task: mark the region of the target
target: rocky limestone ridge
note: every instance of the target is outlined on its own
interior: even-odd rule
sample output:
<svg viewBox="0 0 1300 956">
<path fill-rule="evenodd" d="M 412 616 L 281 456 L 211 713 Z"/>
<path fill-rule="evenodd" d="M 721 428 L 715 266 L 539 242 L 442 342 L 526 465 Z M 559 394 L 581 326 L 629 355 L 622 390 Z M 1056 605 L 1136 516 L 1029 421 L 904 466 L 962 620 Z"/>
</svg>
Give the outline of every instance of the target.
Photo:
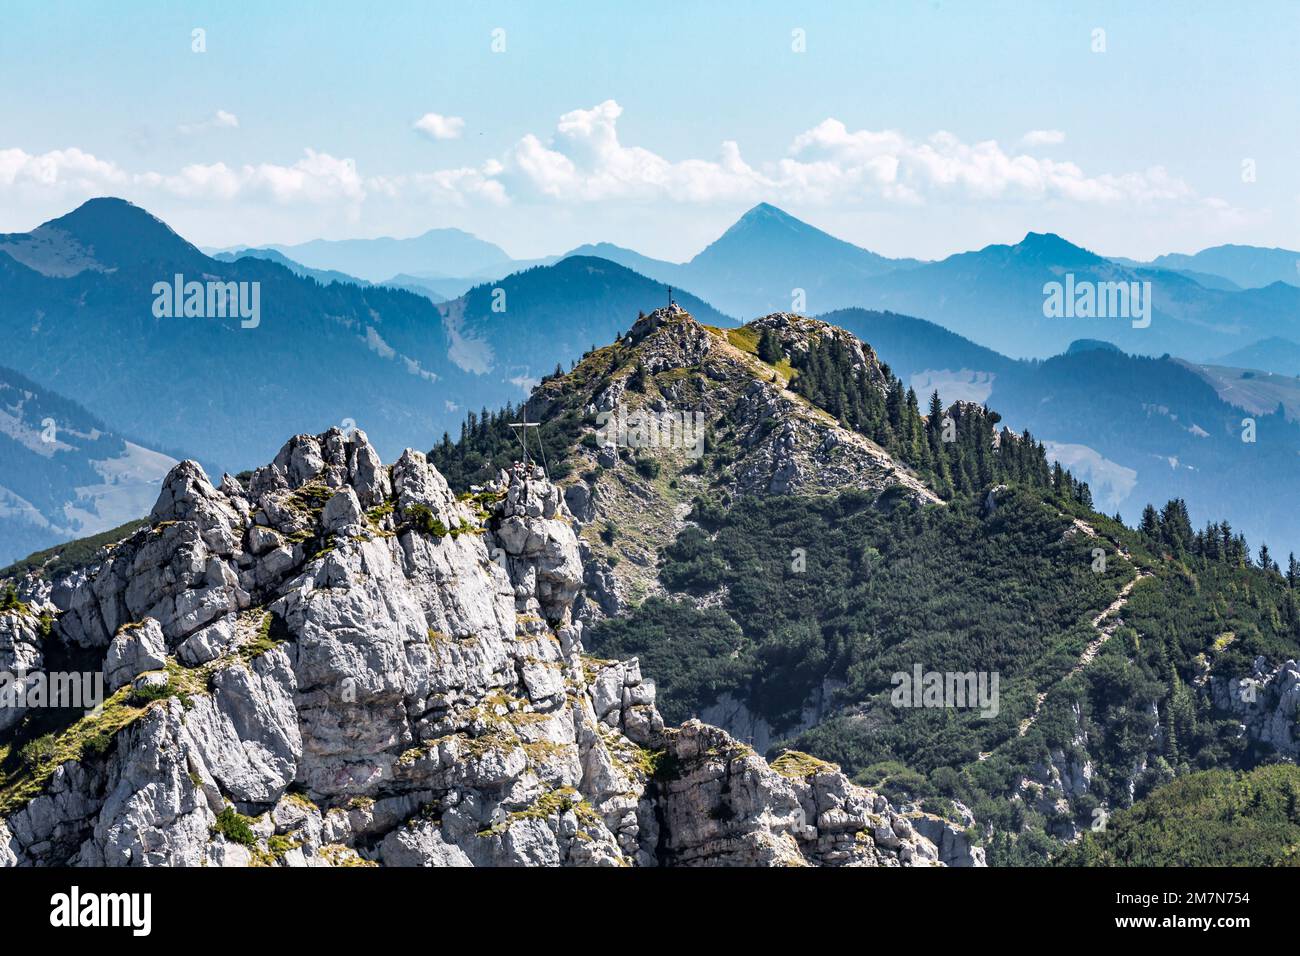
<svg viewBox="0 0 1300 956">
<path fill-rule="evenodd" d="M 0 666 L 34 671 L 75 660 L 96 661 L 113 693 L 100 710 L 37 726 L 20 713 L 0 735 L 0 864 L 24 865 L 984 865 L 959 826 L 924 814 L 902 813 L 822 761 L 788 752 L 771 765 L 725 733 L 695 721 L 666 729 L 637 661 L 600 661 L 583 654 L 582 625 L 571 612 L 583 578 L 577 539 L 561 492 L 531 465 L 519 465 L 459 500 L 423 455 L 409 450 L 385 468 L 362 433 L 297 436 L 244 484 L 227 475 L 215 488 L 194 462 L 179 463 L 167 477 L 148 525 L 105 551 L 92 566 L 49 583 L 27 581 L 20 606 L 0 614 Z"/>
</svg>

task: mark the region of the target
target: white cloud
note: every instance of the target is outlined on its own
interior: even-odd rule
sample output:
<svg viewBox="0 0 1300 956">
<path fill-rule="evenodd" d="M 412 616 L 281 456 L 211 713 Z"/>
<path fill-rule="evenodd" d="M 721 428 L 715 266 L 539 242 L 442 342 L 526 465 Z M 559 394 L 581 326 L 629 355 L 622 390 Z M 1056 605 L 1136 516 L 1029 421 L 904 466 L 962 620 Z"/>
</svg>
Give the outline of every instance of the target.
<svg viewBox="0 0 1300 956">
<path fill-rule="evenodd" d="M 216 129 L 238 128 L 239 122 L 236 115 L 224 110 L 217 110 L 213 116 L 201 122 L 193 124 L 182 124 L 177 127 L 177 131 L 184 135 L 192 135 Z"/>
<path fill-rule="evenodd" d="M 26 191 L 75 192 L 100 192 L 127 183 L 128 175 L 115 164 L 74 147 L 35 155 L 16 148 L 0 149 L 0 187 L 10 187 Z"/>
<path fill-rule="evenodd" d="M 416 198 L 435 203 L 465 205 L 471 200 L 479 200 L 496 205 L 507 203 L 504 185 L 494 177 L 500 173 L 500 164 L 490 161 L 479 169 L 467 167 L 438 170 L 433 172 L 374 177 L 366 181 L 366 190 L 389 199 Z"/>
<path fill-rule="evenodd" d="M 446 116 L 432 112 L 425 114 L 413 124 L 413 128 L 434 140 L 452 140 L 460 138 L 463 132 L 465 123 L 462 117 Z"/>
<path fill-rule="evenodd" d="M 551 145 L 544 144 L 536 135 L 526 134 L 506 156 L 499 174 L 508 188 L 522 195 L 568 201 L 595 201 L 630 198 L 663 198 L 681 201 L 715 201 L 753 198 L 771 187 L 773 182 L 743 162 L 735 142 L 723 142 L 719 160 L 690 159 L 673 163 L 645 148 L 624 146 L 618 139 L 616 125 L 623 108 L 611 99 L 588 110 L 575 110 L 561 116 Z"/>
<path fill-rule="evenodd" d="M 232 168 L 221 162 L 186 166 L 174 175 L 147 173 L 137 176 L 135 181 L 140 185 L 183 198 L 227 201 L 246 198 L 260 198 L 279 204 L 300 202 L 318 204 L 337 202 L 361 202 L 367 191 L 352 159 L 341 159 L 307 148 L 303 159 L 290 166 L 265 163 Z"/>
<path fill-rule="evenodd" d="M 685 202 L 760 200 L 823 203 L 870 201 L 917 203 L 939 198 L 985 200 L 1064 200 L 1084 203 L 1126 201 L 1184 201 L 1198 198 L 1192 188 L 1162 167 L 1089 176 L 1075 163 L 1038 157 L 1022 150 L 1004 150 L 994 139 L 969 144 L 942 130 L 918 141 L 897 130 L 852 130 L 833 117 L 793 137 L 786 156 L 756 166 L 744 160 L 735 141 L 722 142 L 718 158 L 671 161 L 646 148 L 622 144 L 616 127 L 623 110 L 616 101 L 608 100 L 590 109 L 577 109 L 561 116 L 549 143 L 534 134 L 525 134 L 504 158 L 499 178 L 509 195 L 566 202 L 651 199 Z M 1040 130 L 1026 136 L 1040 146 L 1064 142 L 1063 132 Z"/>
<path fill-rule="evenodd" d="M 346 206 L 353 214 L 368 198 L 393 202 L 414 201 L 443 205 L 505 205 L 514 200 L 577 204 L 612 201 L 660 201 L 689 204 L 771 201 L 809 205 L 873 204 L 884 207 L 953 202 L 1063 202 L 1076 204 L 1171 203 L 1223 216 L 1223 201 L 1199 196 L 1190 185 L 1163 167 L 1089 174 L 1073 161 L 1041 157 L 1032 144 L 1061 145 L 1065 135 L 1055 130 L 1032 130 L 1017 146 L 1005 148 L 993 139 L 969 143 L 943 130 L 919 139 L 898 130 L 851 129 L 842 121 L 831 117 L 793 136 L 784 155 L 757 162 L 747 161 L 736 141 L 722 141 L 715 156 L 671 160 L 646 147 L 622 143 L 617 129 L 623 108 L 613 99 L 562 114 L 549 138 L 525 133 L 503 155 L 474 164 L 363 177 L 353 160 L 310 149 L 294 164 L 261 163 L 232 166 L 220 161 L 188 165 L 175 172 L 131 173 L 76 148 L 35 156 L 18 149 L 0 150 L 0 195 L 9 189 L 121 193 L 131 187 L 139 201 L 148 203 L 150 191 L 187 200 L 261 202 L 273 206 L 297 203 Z M 415 128 L 435 139 L 461 135 L 463 120 L 429 113 L 416 122 Z M 216 115 L 225 127 L 237 126 L 237 117 L 220 110 Z"/>
<path fill-rule="evenodd" d="M 1066 134 L 1059 130 L 1033 130 L 1028 132 L 1021 138 L 1020 145 L 1024 147 L 1035 147 L 1060 145 L 1065 142 Z"/>
</svg>

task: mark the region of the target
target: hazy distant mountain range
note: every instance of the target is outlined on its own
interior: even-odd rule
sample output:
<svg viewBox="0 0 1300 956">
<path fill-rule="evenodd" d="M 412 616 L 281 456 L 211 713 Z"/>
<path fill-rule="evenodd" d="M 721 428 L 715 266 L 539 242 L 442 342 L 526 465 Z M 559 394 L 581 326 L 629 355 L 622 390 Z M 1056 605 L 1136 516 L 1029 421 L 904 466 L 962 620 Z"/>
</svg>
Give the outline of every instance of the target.
<svg viewBox="0 0 1300 956">
<path fill-rule="evenodd" d="M 338 283 L 350 283 L 360 285 L 371 285 L 369 281 L 335 270 L 314 269 L 303 265 L 280 252 L 272 248 L 258 249 L 251 248 L 232 252 L 218 252 L 211 256 L 218 261 L 233 262 L 241 258 L 254 258 L 278 263 L 297 275 L 312 278 L 323 284 Z"/>
<path fill-rule="evenodd" d="M 764 202 L 751 209 L 716 240 L 686 263 L 676 264 L 650 258 L 610 244 L 582 247 L 581 252 L 608 258 L 657 279 L 691 289 L 727 313 L 744 318 L 780 311 L 818 311 L 858 304 L 866 281 L 889 273 L 914 269 L 923 263 L 914 259 L 890 259 L 831 236 Z"/>
<path fill-rule="evenodd" d="M 1229 244 L 1209 248 L 1192 255 L 1180 254 L 1165 254 L 1147 263 L 1131 263 L 1161 269 L 1179 271 L 1226 280 L 1239 288 L 1261 288 L 1278 281 L 1300 287 L 1300 252 L 1278 248 L 1266 248 Z"/>
<path fill-rule="evenodd" d="M 1099 506 L 1131 515 L 1147 501 L 1185 493 L 1195 513 L 1228 513 L 1249 534 L 1292 545 L 1300 535 L 1280 506 L 1300 443 L 1292 424 L 1273 410 L 1298 404 L 1284 377 L 1300 374 L 1300 347 L 1295 340 L 1300 288 L 1278 281 L 1260 288 L 1241 287 L 1250 275 L 1267 277 L 1279 251 L 1235 248 L 1231 256 L 1190 257 L 1195 270 L 1172 271 L 1105 259 L 1048 233 L 931 262 L 892 260 L 831 237 L 767 204 L 758 205 L 687 263 L 668 263 L 605 243 L 581 247 L 572 254 L 525 262 L 458 230 L 434 230 L 414 239 L 327 241 L 205 255 L 146 212 L 120 200 L 100 199 L 26 234 L 0 236 L 0 322 L 10 347 L 6 360 L 43 388 L 66 396 L 146 447 L 199 456 L 213 468 L 236 470 L 271 456 L 284 434 L 352 424 L 365 429 L 385 457 L 458 429 L 466 411 L 519 400 L 535 382 L 624 330 L 626 317 L 664 305 L 669 293 L 705 324 L 728 326 L 762 311 L 789 311 L 801 289 L 806 313 L 820 313 L 866 339 L 924 398 L 935 387 L 947 398 L 994 402 L 1014 428 L 1029 427 L 1093 486 Z M 1043 316 L 1043 284 L 1068 274 L 1080 281 L 1150 281 L 1155 292 L 1151 326 L 1135 330 L 1127 320 L 1049 319 Z M 154 317 L 151 288 L 179 273 L 191 279 L 260 283 L 262 317 L 257 329 L 241 328 L 238 319 Z M 1239 441 L 1243 409 L 1258 418 L 1258 442 Z M 1278 374 L 1244 378 L 1246 366 Z M 1212 268 L 1233 272 L 1210 283 Z M 856 307 L 885 305 L 893 315 Z"/>
<path fill-rule="evenodd" d="M 443 228 L 430 230 L 417 237 L 333 240 L 316 240 L 294 245 L 273 244 L 262 247 L 275 251 L 309 268 L 336 271 L 377 283 L 400 273 L 425 274 L 442 276 L 471 276 L 488 273 L 496 276 L 498 267 L 507 268 L 514 262 L 500 247 L 458 229 Z M 241 252 L 248 246 L 225 251 Z"/>
<path fill-rule="evenodd" d="M 208 257 L 146 212 L 119 199 L 94 200 L 28 234 L 0 237 L 0 295 L 9 362 L 39 383 L 84 405 L 113 426 L 157 447 L 178 448 L 232 472 L 251 465 L 275 450 L 284 435 L 351 421 L 389 451 L 410 443 L 412 435 L 439 433 L 449 420 L 445 399 L 488 398 L 488 392 L 449 359 L 450 342 L 437 311 L 428 300 L 406 292 L 340 282 L 325 284 L 297 275 L 275 262 L 249 257 L 226 263 Z M 155 316 L 153 287 L 180 274 L 187 281 L 259 282 L 260 320 L 255 328 L 243 328 L 239 318 Z"/>
<path fill-rule="evenodd" d="M 764 202 L 749 210 L 716 240 L 683 264 L 659 260 L 611 243 L 587 244 L 559 256 L 513 261 L 498 247 L 456 230 L 434 230 L 412 239 L 351 240 L 268 247 L 313 270 L 327 269 L 426 294 L 435 302 L 457 298 L 474 286 L 536 265 L 550 265 L 574 255 L 604 258 L 663 283 L 691 291 L 718 310 L 741 320 L 783 309 L 815 314 L 859 306 L 922 316 L 1008 355 L 1024 358 L 1056 355 L 1080 337 L 1109 341 L 1136 355 L 1176 354 L 1193 360 L 1237 363 L 1262 340 L 1281 339 L 1283 353 L 1300 353 L 1300 252 L 1244 246 L 1220 246 L 1192 255 L 1165 255 L 1148 262 L 1098 255 L 1051 233 L 1030 233 L 1017 243 L 992 245 L 932 262 L 888 258 L 830 235 Z M 1080 288 L 1093 283 L 1100 300 L 1111 282 L 1150 291 L 1149 325 L 1134 315 L 1138 302 L 1120 317 L 1045 316 L 1045 285 L 1056 282 Z M 1300 373 L 1286 354 L 1266 366 L 1271 371 Z"/>
<path fill-rule="evenodd" d="M 1217 360 L 1217 364 L 1261 370 L 1294 377 L 1300 376 L 1300 343 L 1280 337 L 1270 337 L 1221 356 Z"/>
<path fill-rule="evenodd" d="M 667 287 L 607 261 L 576 258 L 501 280 L 502 296 L 484 286 L 439 312 L 425 295 L 311 272 L 273 252 L 217 259 L 206 256 L 148 213 L 122 200 L 100 198 L 27 234 L 0 235 L 0 324 L 9 346 L 7 360 L 41 385 L 66 396 L 153 447 L 176 449 L 233 472 L 272 455 L 285 434 L 347 424 L 362 428 L 387 457 L 410 445 L 430 444 L 445 430 L 457 428 L 466 409 L 521 399 L 529 384 L 620 329 L 617 324 L 667 302 Z M 179 274 L 187 281 L 258 282 L 261 316 L 256 328 L 243 328 L 239 318 L 155 316 L 153 286 Z M 731 320 L 685 292 L 678 297 L 706 319 L 729 325 Z"/>
</svg>

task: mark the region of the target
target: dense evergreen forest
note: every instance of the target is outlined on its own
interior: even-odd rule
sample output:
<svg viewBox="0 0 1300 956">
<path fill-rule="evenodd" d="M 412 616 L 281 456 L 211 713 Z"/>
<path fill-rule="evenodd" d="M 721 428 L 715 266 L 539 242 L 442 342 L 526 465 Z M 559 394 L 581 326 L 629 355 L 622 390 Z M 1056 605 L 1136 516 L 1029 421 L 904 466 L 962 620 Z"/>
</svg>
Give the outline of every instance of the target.
<svg viewBox="0 0 1300 956">
<path fill-rule="evenodd" d="M 997 482 L 1016 482 L 1066 493 L 1091 507 L 1090 489 L 1059 468 L 1049 467 L 1044 447 L 1027 432 L 1018 436 L 1005 428 L 998 434 L 999 413 L 975 404 L 961 403 L 945 412 L 937 391 L 931 395 L 927 415 L 921 415 L 916 394 L 883 364 L 884 392 L 854 368 L 854 349 L 838 338 L 815 339 L 795 363 L 798 373 L 790 387 L 890 452 L 894 457 L 916 468 L 942 497 L 971 493 Z M 766 334 L 759 342 L 759 357 L 772 362 L 779 347 Z"/>
<path fill-rule="evenodd" d="M 1131 808 L 1112 815 L 1104 831 L 1086 833 L 1080 842 L 1064 851 L 1058 863 L 1071 866 L 1300 866 L 1300 768 L 1287 764 L 1264 766 L 1243 774 L 1224 770 L 1198 772 L 1171 782 Z"/>
</svg>

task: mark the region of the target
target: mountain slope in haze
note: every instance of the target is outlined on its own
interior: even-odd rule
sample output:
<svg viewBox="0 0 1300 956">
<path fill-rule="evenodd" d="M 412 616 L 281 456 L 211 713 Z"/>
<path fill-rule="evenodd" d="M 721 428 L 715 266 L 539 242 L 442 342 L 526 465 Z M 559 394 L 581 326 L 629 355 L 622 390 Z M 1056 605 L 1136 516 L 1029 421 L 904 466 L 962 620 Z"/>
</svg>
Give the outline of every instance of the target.
<svg viewBox="0 0 1300 956">
<path fill-rule="evenodd" d="M 1300 521 L 1282 504 L 1300 492 L 1295 463 L 1300 451 L 1300 427 L 1274 408 L 1251 414 L 1225 401 L 1203 377 L 1176 360 L 1145 358 L 1101 349 L 1047 359 L 1022 376 L 1003 376 L 989 399 L 1008 409 L 1009 416 L 1059 445 L 1052 450 L 1095 484 L 1099 505 L 1120 507 L 1133 519 L 1142 505 L 1177 497 L 1189 500 L 1196 523 L 1225 516 L 1254 543 L 1265 541 L 1281 551 L 1300 548 Z"/>
<path fill-rule="evenodd" d="M 330 270 L 311 269 L 293 260 L 275 249 L 264 249 L 248 248 L 235 252 L 222 252 L 213 254 L 212 258 L 225 262 L 232 262 L 242 258 L 255 258 L 278 263 L 297 275 L 314 279 L 322 284 L 328 284 L 337 282 L 361 285 L 370 285 L 368 281 L 338 271 Z"/>
<path fill-rule="evenodd" d="M 526 392 L 531 385 L 559 365 L 568 365 L 597 342 L 608 341 L 627 329 L 627 317 L 658 308 L 668 301 L 669 287 L 607 260 L 573 255 L 553 265 L 533 267 L 493 283 L 478 285 L 460 298 L 439 307 L 456 339 L 452 357 L 468 370 L 483 374 L 488 380 Z M 673 295 L 680 304 L 710 324 L 732 326 L 732 320 L 689 293 L 674 288 Z"/>
<path fill-rule="evenodd" d="M 608 242 L 587 243 L 569 251 L 559 258 L 578 256 L 601 258 L 616 263 L 640 274 L 667 284 L 682 284 L 683 280 L 682 264 L 656 259 L 641 254 L 633 250 Z"/>
<path fill-rule="evenodd" d="M 544 458 L 577 520 L 586 580 L 575 612 L 587 622 L 588 646 L 603 656 L 637 655 L 669 721 L 697 716 L 774 755 L 786 745 L 839 764 L 862 782 L 968 829 L 1000 864 L 1044 863 L 1103 814 L 1128 806 L 1166 781 L 1200 768 L 1242 768 L 1262 759 L 1296 759 L 1300 736 L 1272 730 L 1290 702 L 1287 665 L 1300 649 L 1300 575 L 1255 566 L 1245 540 L 1226 525 L 1194 531 L 1184 501 L 1170 501 L 1136 531 L 1090 510 L 1088 490 L 1066 471 L 1052 469 L 1036 439 L 1004 431 L 998 413 L 959 403 L 924 416 L 872 349 L 830 324 L 777 314 L 736 329 L 709 329 L 676 312 L 660 310 L 640 320 L 619 343 L 589 352 L 569 373 L 547 378 L 527 403 L 534 460 Z M 429 455 L 455 488 L 469 492 L 521 451 L 512 407 L 485 417 L 470 416 L 458 442 L 441 442 Z M 898 707 L 894 676 L 925 672 L 999 676 L 999 699 L 986 718 L 970 705 Z M 672 441 L 641 444 L 597 432 L 603 413 L 619 411 L 702 412 L 706 436 L 698 459 Z M 1223 711 L 1220 696 L 1265 667 L 1258 719 Z M 1090 348 L 1071 357 L 1123 354 Z M 943 441 L 948 419 L 956 441 Z"/>
<path fill-rule="evenodd" d="M 1279 337 L 1271 337 L 1218 357 L 1211 364 L 1242 369 L 1259 370 L 1291 377 L 1300 376 L 1300 344 L 1292 340 Z"/>
<path fill-rule="evenodd" d="M 1017 358 L 1049 356 L 1065 349 L 1070 342 L 1084 337 L 1109 341 L 1129 352 L 1148 355 L 1173 354 L 1202 361 L 1263 337 L 1294 330 L 1300 310 L 1300 289 L 1282 283 L 1234 292 L 1208 288 L 1178 272 L 1129 267 L 1074 245 L 1056 235 L 1031 233 L 1016 245 L 993 245 L 907 270 L 899 270 L 865 281 L 856 304 L 864 308 L 890 311 L 926 318 L 992 349 Z M 1130 312 L 1130 317 L 1049 317 L 1044 315 L 1045 285 L 1065 282 L 1073 274 L 1075 283 L 1151 283 L 1150 325 L 1133 327 L 1146 320 Z"/>
<path fill-rule="evenodd" d="M 93 200 L 28 235 L 0 237 L 0 321 L 9 350 L 7 360 L 34 380 L 82 404 L 151 447 L 198 449 L 219 468 L 236 472 L 272 454 L 284 434 L 350 424 L 368 429 L 378 447 L 391 454 L 412 435 L 437 435 L 453 420 L 445 402 L 477 402 L 494 394 L 487 384 L 461 371 L 448 357 L 451 345 L 438 312 L 427 299 L 402 291 L 340 283 L 321 285 L 276 263 L 248 257 L 225 263 L 207 257 L 148 213 L 121 200 Z M 244 328 L 239 318 L 155 317 L 153 286 L 180 274 L 188 280 L 259 283 L 260 323 Z"/>
<path fill-rule="evenodd" d="M 1189 279 L 1206 288 L 1224 291 L 1240 291 L 1244 287 L 1221 275 L 1178 267 L 1174 265 L 1161 265 L 1121 256 L 1110 256 L 1110 261 L 1122 267 L 1137 270 L 1148 269 L 1171 272 Z"/>
<path fill-rule="evenodd" d="M 1175 269 L 1169 270 L 1192 280 L 1205 288 L 1232 292 L 1241 291 L 1242 287 L 1228 278 L 1207 273 L 1185 270 Z"/>
<path fill-rule="evenodd" d="M 1288 419 L 1293 421 L 1300 420 L 1300 375 L 1284 375 L 1252 369 L 1213 365 L 1191 365 L 1187 366 L 1204 378 L 1215 390 L 1221 399 L 1231 405 L 1253 415 L 1274 413 L 1280 406 Z"/>
<path fill-rule="evenodd" d="M 380 282 L 398 273 L 437 274 L 444 276 L 473 276 L 485 270 L 511 265 L 512 259 L 499 247 L 457 228 L 430 229 L 419 236 L 401 239 L 386 237 L 372 239 L 316 240 L 298 244 L 269 244 L 264 246 L 312 269 L 337 271 L 373 282 Z"/>
<path fill-rule="evenodd" d="M 269 246 L 310 267 L 337 270 L 377 283 L 400 272 L 449 277 L 468 276 L 511 267 L 514 261 L 498 246 L 456 228 L 436 228 L 415 237 L 400 239 L 386 237 L 374 239 L 319 240 L 293 245 L 275 245 Z"/>
<path fill-rule="evenodd" d="M 1277 406 L 1293 400 L 1268 388 L 1269 376 L 1226 382 L 1178 359 L 1130 356 L 1107 343 L 1073 344 L 1066 353 L 1041 361 L 1012 360 L 922 319 L 864 310 L 844 310 L 821 317 L 875 344 L 882 358 L 923 398 L 937 388 L 946 404 L 959 399 L 986 403 L 1000 411 L 1014 430 L 1027 428 L 1048 443 L 1049 451 L 1089 482 L 1097 508 L 1136 521 L 1145 503 L 1185 497 L 1197 521 L 1227 518 L 1253 542 L 1265 541 L 1282 552 L 1300 549 L 1300 526 L 1289 503 L 1300 491 L 1294 460 L 1300 455 L 1300 433 L 1293 414 L 1276 415 Z M 1256 442 L 1243 442 L 1243 417 L 1254 417 Z"/>
<path fill-rule="evenodd" d="M 1278 281 L 1300 287 L 1300 252 L 1284 249 L 1229 244 L 1208 248 L 1194 254 L 1168 254 L 1157 257 L 1149 265 L 1153 268 L 1186 270 L 1219 276 L 1229 280 L 1242 288 L 1261 288 Z"/>
<path fill-rule="evenodd" d="M 403 273 L 394 276 L 379 284 L 392 288 L 402 289 L 425 297 L 436 304 L 444 302 L 463 293 L 466 289 L 466 280 L 454 279 L 430 279 Z"/>
<path fill-rule="evenodd" d="M 0 368 L 0 567 L 41 548 L 109 530 L 146 514 L 156 498 L 163 478 L 177 459 L 126 440 L 109 430 L 81 406 L 40 387 L 13 370 Z"/>
</svg>

